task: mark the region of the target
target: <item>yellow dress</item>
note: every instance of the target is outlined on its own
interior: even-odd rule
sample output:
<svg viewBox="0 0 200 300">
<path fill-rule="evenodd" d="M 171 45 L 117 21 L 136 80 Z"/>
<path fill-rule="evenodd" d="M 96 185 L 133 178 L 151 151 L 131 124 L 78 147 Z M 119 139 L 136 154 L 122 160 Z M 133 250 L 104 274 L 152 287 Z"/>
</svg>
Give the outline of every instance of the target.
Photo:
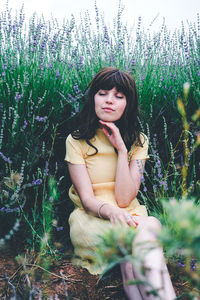
<svg viewBox="0 0 200 300">
<path fill-rule="evenodd" d="M 101 129 L 97 129 L 95 137 L 89 141 L 98 149 L 98 153 L 92 156 L 89 156 L 95 152 L 94 148 L 88 145 L 85 140 L 74 140 L 71 135 L 68 136 L 66 142 L 66 153 L 65 160 L 73 164 L 85 164 L 91 181 L 95 197 L 103 202 L 109 203 L 110 205 L 117 206 L 114 193 L 115 178 L 117 163 L 117 155 L 112 145 L 107 137 Z M 72 185 L 69 190 L 69 196 L 75 205 L 75 209 L 70 215 L 69 219 L 70 229 L 70 236 L 74 249 L 75 258 L 73 260 L 74 263 L 86 268 L 92 274 L 101 274 L 105 266 L 97 270 L 91 260 L 90 251 L 95 252 L 95 245 L 98 241 L 98 236 L 110 225 L 110 221 L 89 215 L 84 209 L 74 186 Z M 141 140 L 143 144 L 143 147 L 137 146 L 133 147 L 133 151 L 130 159 L 148 159 L 148 143 L 145 135 L 141 134 Z M 132 213 L 143 216 L 148 215 L 144 205 L 140 205 L 137 199 L 135 197 L 127 208 L 123 208 Z"/>
</svg>

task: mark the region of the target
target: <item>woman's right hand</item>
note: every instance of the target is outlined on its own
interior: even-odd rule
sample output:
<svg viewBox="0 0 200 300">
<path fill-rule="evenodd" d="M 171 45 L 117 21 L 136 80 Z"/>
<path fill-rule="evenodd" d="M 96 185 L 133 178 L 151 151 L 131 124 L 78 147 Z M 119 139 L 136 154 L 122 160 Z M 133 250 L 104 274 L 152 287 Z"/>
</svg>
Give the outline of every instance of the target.
<svg viewBox="0 0 200 300">
<path fill-rule="evenodd" d="M 134 216 L 130 214 L 125 210 L 121 208 L 109 205 L 104 205 L 101 209 L 101 215 L 105 216 L 109 219 L 112 224 L 115 224 L 116 222 L 120 222 L 125 225 L 136 227 L 137 227 L 138 223 L 134 218 Z"/>
</svg>

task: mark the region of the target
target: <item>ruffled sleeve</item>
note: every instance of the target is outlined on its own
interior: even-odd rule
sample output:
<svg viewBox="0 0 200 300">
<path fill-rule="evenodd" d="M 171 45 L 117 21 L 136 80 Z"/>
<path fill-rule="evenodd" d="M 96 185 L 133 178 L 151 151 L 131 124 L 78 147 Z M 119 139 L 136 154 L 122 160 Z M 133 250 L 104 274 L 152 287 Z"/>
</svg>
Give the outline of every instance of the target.
<svg viewBox="0 0 200 300">
<path fill-rule="evenodd" d="M 148 139 L 146 135 L 142 133 L 141 132 L 140 137 L 142 144 L 142 148 L 140 145 L 136 145 L 134 144 L 129 152 L 129 160 L 138 159 L 149 159 L 148 150 Z"/>
</svg>

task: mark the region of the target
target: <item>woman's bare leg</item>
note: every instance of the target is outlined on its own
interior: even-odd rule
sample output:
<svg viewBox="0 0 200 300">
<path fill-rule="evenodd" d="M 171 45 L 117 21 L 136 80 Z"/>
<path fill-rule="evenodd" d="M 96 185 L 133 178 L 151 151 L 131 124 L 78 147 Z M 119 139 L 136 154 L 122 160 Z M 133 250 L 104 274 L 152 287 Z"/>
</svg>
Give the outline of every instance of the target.
<svg viewBox="0 0 200 300">
<path fill-rule="evenodd" d="M 133 266 L 131 262 L 122 262 L 124 263 L 120 263 L 121 272 L 123 280 L 123 284 L 125 292 L 129 300 L 143 300 L 143 298 L 137 285 L 127 285 L 128 281 L 135 280 L 135 278 L 133 272 Z"/>
<path fill-rule="evenodd" d="M 142 261 L 143 265 L 146 271 L 145 274 L 145 278 L 152 288 L 147 285 L 140 285 L 139 288 L 142 295 L 144 299 L 155 299 L 170 300 L 175 299 L 176 296 L 174 291 L 164 258 L 162 249 L 157 245 L 157 235 L 161 227 L 160 223 L 156 218 L 152 217 L 135 217 L 138 221 L 138 231 L 133 245 L 135 253 L 143 254 Z M 154 289 L 158 292 L 159 297 L 152 294 L 148 295 L 148 292 Z M 144 275 L 137 273 L 138 278 L 144 280 Z"/>
</svg>

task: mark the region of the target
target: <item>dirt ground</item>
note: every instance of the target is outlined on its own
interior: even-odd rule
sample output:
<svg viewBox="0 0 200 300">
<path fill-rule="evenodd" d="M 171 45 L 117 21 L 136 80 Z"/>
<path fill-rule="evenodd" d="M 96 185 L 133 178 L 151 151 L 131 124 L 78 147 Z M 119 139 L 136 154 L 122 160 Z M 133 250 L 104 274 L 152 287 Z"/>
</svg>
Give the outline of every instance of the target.
<svg viewBox="0 0 200 300">
<path fill-rule="evenodd" d="M 41 276 L 41 272 L 34 273 L 34 283 L 31 279 L 31 273 L 30 271 L 28 278 L 22 268 L 22 266 L 17 263 L 15 258 L 11 252 L 7 251 L 0 251 L 0 299 L 10 299 L 16 291 L 17 296 L 11 299 L 22 300 L 23 299 L 44 299 L 88 300 L 106 300 L 110 299 L 115 300 L 126 300 L 126 298 L 123 289 L 121 278 L 120 269 L 117 267 L 111 271 L 101 279 L 97 276 L 92 275 L 85 269 L 75 266 L 66 258 L 51 266 L 50 273 L 45 276 Z M 182 282 L 172 281 L 178 296 L 184 292 L 184 287 L 186 283 Z M 181 299 L 189 300 L 189 298 L 181 297 Z M 30 298 L 30 290 L 32 293 L 32 298 Z"/>
</svg>

